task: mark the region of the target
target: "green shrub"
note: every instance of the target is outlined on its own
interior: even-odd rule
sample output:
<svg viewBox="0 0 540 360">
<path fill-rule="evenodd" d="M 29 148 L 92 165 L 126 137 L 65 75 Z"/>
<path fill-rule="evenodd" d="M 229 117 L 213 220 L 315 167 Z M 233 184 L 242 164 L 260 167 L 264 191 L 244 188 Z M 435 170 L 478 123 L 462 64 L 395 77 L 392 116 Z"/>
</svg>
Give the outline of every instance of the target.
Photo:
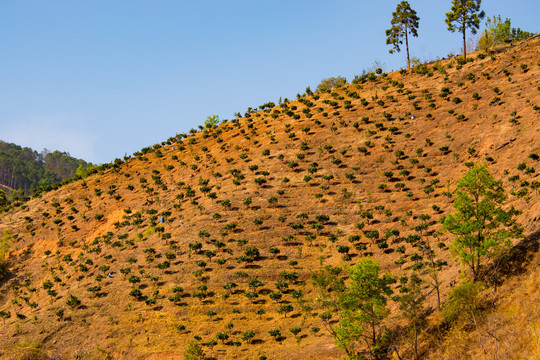
<svg viewBox="0 0 540 360">
<path fill-rule="evenodd" d="M 329 93 L 334 88 L 338 88 L 342 86 L 347 84 L 347 81 L 345 77 L 337 76 L 339 77 L 332 77 L 325 79 L 323 79 L 316 89 L 316 92 Z"/>
<path fill-rule="evenodd" d="M 454 287 L 450 292 L 447 300 L 443 308 L 443 316 L 446 322 L 454 322 L 461 318 L 467 321 L 471 321 L 475 315 L 480 311 L 480 300 L 479 296 L 482 289 L 482 283 L 470 281 Z"/>
<path fill-rule="evenodd" d="M 187 360 L 202 360 L 206 357 L 203 350 L 199 343 L 193 340 L 188 344 L 187 348 L 184 352 L 184 359 Z"/>
</svg>

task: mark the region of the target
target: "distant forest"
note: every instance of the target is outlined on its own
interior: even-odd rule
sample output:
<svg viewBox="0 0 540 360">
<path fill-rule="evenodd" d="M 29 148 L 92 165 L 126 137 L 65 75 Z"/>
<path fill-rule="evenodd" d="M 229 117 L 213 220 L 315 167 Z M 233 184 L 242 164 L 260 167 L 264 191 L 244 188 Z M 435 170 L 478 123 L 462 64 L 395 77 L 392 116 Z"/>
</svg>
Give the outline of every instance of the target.
<svg viewBox="0 0 540 360">
<path fill-rule="evenodd" d="M 66 152 L 43 150 L 42 152 L 38 152 L 27 147 L 22 147 L 12 143 L 8 143 L 0 140 L 0 184 L 16 190 L 22 190 L 28 194 L 30 190 L 50 185 L 75 176 L 78 167 L 87 168 L 93 165 L 92 164 L 80 159 L 73 158 Z"/>
</svg>

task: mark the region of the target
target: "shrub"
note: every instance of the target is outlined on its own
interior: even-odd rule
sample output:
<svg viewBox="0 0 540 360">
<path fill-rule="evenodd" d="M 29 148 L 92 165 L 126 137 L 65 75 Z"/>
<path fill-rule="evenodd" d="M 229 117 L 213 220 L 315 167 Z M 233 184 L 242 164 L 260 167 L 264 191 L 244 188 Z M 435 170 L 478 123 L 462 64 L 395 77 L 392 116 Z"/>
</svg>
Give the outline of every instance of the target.
<svg viewBox="0 0 540 360">
<path fill-rule="evenodd" d="M 278 309 L 278 313 L 283 314 L 285 318 L 287 315 L 287 313 L 292 312 L 294 310 L 293 306 L 289 304 L 284 304 L 286 305 L 281 305 Z"/>
<path fill-rule="evenodd" d="M 281 333 L 279 329 L 271 329 L 273 330 L 269 330 L 269 335 L 273 337 L 277 341 L 280 336 L 281 338 Z"/>
<path fill-rule="evenodd" d="M 255 332 L 250 330 L 243 332 L 241 339 L 249 344 L 255 335 Z"/>
<path fill-rule="evenodd" d="M 80 306 L 81 302 L 78 298 L 73 295 L 70 295 L 68 299 L 66 300 L 66 304 L 69 306 L 73 309 L 78 308 L 76 307 Z"/>
<path fill-rule="evenodd" d="M 184 352 L 184 359 L 187 360 L 201 360 L 205 358 L 205 355 L 203 350 L 199 343 L 193 340 L 188 344 L 187 348 Z"/>
<path fill-rule="evenodd" d="M 339 77 L 332 77 L 325 79 L 323 79 L 319 85 L 317 87 L 315 92 L 317 93 L 322 92 L 322 93 L 326 92 L 329 93 L 332 89 L 333 88 L 338 88 L 342 86 L 347 84 L 347 81 L 345 77 L 337 76 Z"/>
<path fill-rule="evenodd" d="M 262 185 L 266 183 L 267 181 L 266 179 L 262 178 L 255 178 L 254 181 L 256 184 L 261 186 Z"/>
<path fill-rule="evenodd" d="M 465 317 L 470 320 L 478 313 L 480 300 L 479 295 L 482 289 L 482 285 L 477 282 L 469 281 L 455 287 L 450 291 L 448 299 L 443 309 L 443 317 L 448 322 L 453 322 L 457 320 L 461 317 Z"/>
<path fill-rule="evenodd" d="M 297 326 L 295 327 L 293 327 L 289 329 L 290 333 L 292 333 L 295 337 L 301 332 L 301 328 Z"/>
</svg>

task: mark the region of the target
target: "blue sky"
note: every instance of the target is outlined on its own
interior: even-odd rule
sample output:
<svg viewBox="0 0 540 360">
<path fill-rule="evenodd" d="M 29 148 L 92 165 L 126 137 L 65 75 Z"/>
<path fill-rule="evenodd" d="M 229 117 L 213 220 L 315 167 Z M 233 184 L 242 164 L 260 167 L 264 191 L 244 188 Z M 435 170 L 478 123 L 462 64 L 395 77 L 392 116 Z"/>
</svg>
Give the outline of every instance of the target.
<svg viewBox="0 0 540 360">
<path fill-rule="evenodd" d="M 67 151 L 72 155 L 96 163 L 109 162 L 202 124 L 207 115 L 216 114 L 222 119 L 231 119 L 234 113 L 283 97 L 294 98 L 308 86 L 314 89 L 321 79 L 341 75 L 350 79 L 380 61 L 388 72 L 405 66 L 405 51 L 391 55 L 385 41 L 385 34 L 398 1 L 306 0 L 273 1 L 239 0 L 200 1 L 132 0 L 0 0 L 0 139 L 40 150 L 44 148 Z M 410 0 L 410 4 L 420 17 L 419 37 L 410 41 L 411 55 L 427 61 L 461 51 L 461 35 L 447 31 L 444 16 L 451 6 L 451 0 Z M 533 0 L 521 1 L 483 0 L 482 7 L 489 16 L 498 15 L 510 18 L 514 27 L 538 33 L 538 2 Z"/>
</svg>

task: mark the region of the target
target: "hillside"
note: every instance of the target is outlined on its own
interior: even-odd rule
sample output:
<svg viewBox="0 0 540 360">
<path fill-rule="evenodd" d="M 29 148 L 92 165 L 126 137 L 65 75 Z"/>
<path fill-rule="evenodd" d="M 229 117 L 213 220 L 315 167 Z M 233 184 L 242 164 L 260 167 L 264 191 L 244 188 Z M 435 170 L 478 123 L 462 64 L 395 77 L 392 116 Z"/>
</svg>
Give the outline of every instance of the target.
<svg viewBox="0 0 540 360">
<path fill-rule="evenodd" d="M 326 266 L 349 266 L 369 255 L 395 276 L 428 275 L 427 259 L 415 238 L 417 225 L 426 224 L 429 230 L 424 236 L 438 260 L 442 302 L 453 285 L 462 282 L 460 263 L 448 253 L 452 236 L 441 232 L 440 220 L 451 211 L 456 184 L 474 162 L 487 163 L 492 174 L 503 181 L 510 204 L 523 212 L 517 219 L 524 227 L 528 246 L 516 247 L 522 272 L 514 276 L 511 270 L 497 291 L 505 298 L 494 305 L 521 318 L 525 307 L 528 315 L 513 332 L 522 345 L 501 338 L 494 346 L 514 354 L 506 358 L 533 358 L 538 335 L 528 329 L 540 325 L 540 311 L 532 305 L 539 300 L 537 255 L 538 237 L 529 237 L 539 231 L 540 205 L 537 185 L 540 124 L 540 38 L 534 38 L 491 55 L 470 54 L 472 61 L 459 65 L 456 57 L 418 66 L 413 73 L 371 74 L 357 78 L 355 83 L 274 106 L 267 104 L 259 111 L 182 139 L 180 135 L 145 149 L 99 173 L 43 194 L 1 215 L 0 230 L 11 245 L 8 254 L 10 273 L 0 286 L 0 310 L 12 315 L 3 321 L 0 354 L 3 358 L 55 358 L 182 359 L 188 343 L 198 336 L 208 357 L 254 359 L 338 359 L 345 354 L 337 348 L 325 327 L 310 278 L 312 272 Z M 466 349 L 468 329 L 440 332 L 437 309 L 433 311 L 421 342 L 423 355 L 445 354 L 448 358 L 459 358 L 458 345 Z M 384 325 L 398 332 L 403 322 L 396 304 L 391 302 L 392 314 Z M 434 291 L 426 284 L 427 301 L 433 310 L 438 306 Z M 410 346 L 401 342 L 398 351 L 411 359 Z M 493 358 L 489 349 L 475 358 Z M 280 330 L 281 336 L 271 337 L 269 330 Z M 296 336 L 288 330 L 299 326 Z M 397 294 L 401 284 L 392 285 Z"/>
<path fill-rule="evenodd" d="M 12 143 L 8 143 L 0 140 L 0 185 L 4 191 L 11 192 L 10 189 L 21 190 L 27 193 L 40 187 L 43 188 L 75 176 L 77 168 L 80 166 L 87 168 L 92 165 L 83 160 L 71 157 L 69 153 L 56 150 L 51 152 L 45 149 L 40 153 L 27 147 L 22 147 Z"/>
</svg>

